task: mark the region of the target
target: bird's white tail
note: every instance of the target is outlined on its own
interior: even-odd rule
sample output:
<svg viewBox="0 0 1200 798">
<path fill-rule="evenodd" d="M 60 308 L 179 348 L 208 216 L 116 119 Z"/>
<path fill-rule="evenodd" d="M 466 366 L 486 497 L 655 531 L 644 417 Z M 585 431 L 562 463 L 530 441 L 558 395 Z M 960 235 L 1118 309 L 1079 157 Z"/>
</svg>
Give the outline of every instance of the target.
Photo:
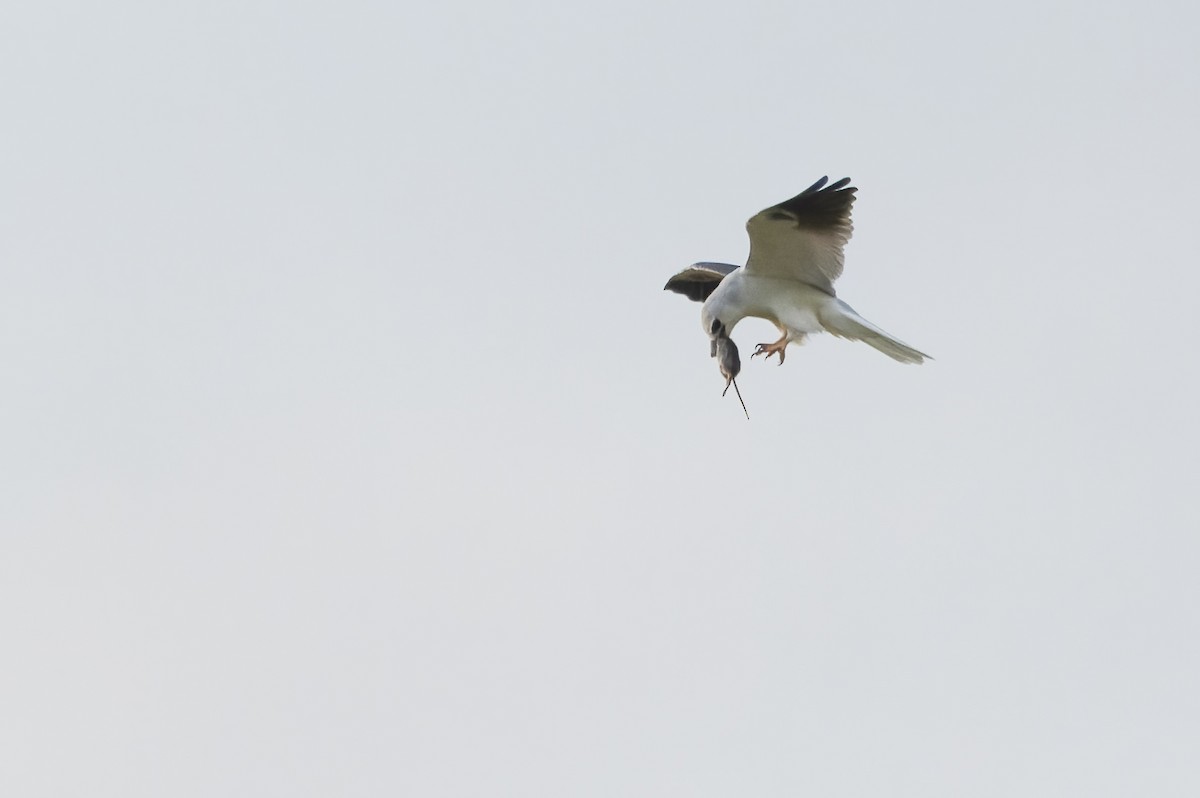
<svg viewBox="0 0 1200 798">
<path fill-rule="evenodd" d="M 838 337 L 862 341 L 901 363 L 918 364 L 923 363 L 926 358 L 932 358 L 900 341 L 858 315 L 850 306 L 837 298 L 820 310 L 819 319 L 826 330 Z"/>
</svg>

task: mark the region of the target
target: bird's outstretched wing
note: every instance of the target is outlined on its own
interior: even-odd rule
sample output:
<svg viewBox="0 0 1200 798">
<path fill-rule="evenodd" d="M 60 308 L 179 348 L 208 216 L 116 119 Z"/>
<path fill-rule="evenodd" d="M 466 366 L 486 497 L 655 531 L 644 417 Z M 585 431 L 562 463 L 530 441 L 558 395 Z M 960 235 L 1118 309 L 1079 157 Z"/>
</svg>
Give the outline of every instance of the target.
<svg viewBox="0 0 1200 798">
<path fill-rule="evenodd" d="M 844 178 L 827 186 L 826 176 L 795 197 L 758 213 L 746 223 L 751 244 L 750 253 L 745 269 L 747 274 L 793 279 L 813 286 L 831 295 L 835 294 L 832 284 L 843 271 L 843 248 L 852 235 L 851 210 L 857 189 L 848 185 L 851 178 Z"/>
<path fill-rule="evenodd" d="M 721 263 L 700 262 L 696 263 L 673 276 L 663 288 L 682 294 L 695 301 L 704 302 L 726 276 L 740 267 L 734 265 Z"/>
</svg>

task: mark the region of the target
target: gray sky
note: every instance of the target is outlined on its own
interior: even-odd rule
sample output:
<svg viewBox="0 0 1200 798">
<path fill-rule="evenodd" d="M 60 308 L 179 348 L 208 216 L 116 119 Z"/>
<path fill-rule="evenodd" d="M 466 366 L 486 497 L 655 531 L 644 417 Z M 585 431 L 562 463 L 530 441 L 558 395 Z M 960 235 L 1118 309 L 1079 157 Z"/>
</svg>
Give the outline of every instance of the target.
<svg viewBox="0 0 1200 798">
<path fill-rule="evenodd" d="M 14 3 L 0 14 L 0 72 L 5 106 L 0 159 L 0 397 L 0 616 L 6 653 L 0 697 L 0 793 L 25 796 L 1064 796 L 1195 796 L 1200 790 L 1199 376 L 1196 353 L 1199 72 L 1195 3 L 554 3 L 251 3 Z M 745 259 L 744 219 L 826 175 L 852 177 L 860 192 L 840 295 L 870 320 L 938 359 L 904 368 L 864 345 L 818 337 L 778 367 L 754 360 L 739 379 L 752 421 L 721 390 L 695 305 L 660 288 L 691 261 Z M 733 332 L 744 353 L 775 329 L 750 319 Z"/>
</svg>

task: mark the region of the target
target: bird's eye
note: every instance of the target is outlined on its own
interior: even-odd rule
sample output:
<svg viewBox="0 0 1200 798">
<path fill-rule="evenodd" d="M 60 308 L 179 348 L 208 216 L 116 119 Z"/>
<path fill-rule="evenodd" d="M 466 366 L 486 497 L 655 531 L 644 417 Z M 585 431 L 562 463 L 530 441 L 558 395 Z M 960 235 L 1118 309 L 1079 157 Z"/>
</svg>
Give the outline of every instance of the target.
<svg viewBox="0 0 1200 798">
<path fill-rule="evenodd" d="M 710 333 L 714 335 L 719 333 L 723 325 L 717 318 L 712 323 Z"/>
</svg>

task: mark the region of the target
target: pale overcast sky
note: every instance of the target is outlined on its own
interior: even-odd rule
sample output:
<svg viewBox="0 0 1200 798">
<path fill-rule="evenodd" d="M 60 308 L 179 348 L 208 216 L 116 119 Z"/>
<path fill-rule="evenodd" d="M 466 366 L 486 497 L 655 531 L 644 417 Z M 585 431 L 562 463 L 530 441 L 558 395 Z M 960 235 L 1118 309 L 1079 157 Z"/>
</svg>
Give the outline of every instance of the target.
<svg viewBox="0 0 1200 798">
<path fill-rule="evenodd" d="M 1200 10 L 1181 2 L 840 3 L 134 2 L 10 3 L 0 15 L 0 265 L 0 478 L 0 617 L 6 661 L 0 695 L 0 793 L 13 796 L 546 796 L 1179 797 L 1200 795 L 1200 373 L 1196 357 L 1197 217 L 1200 212 Z M 752 420 L 722 390 L 695 304 L 661 290 L 668 276 L 694 260 L 744 261 L 746 218 L 829 174 L 860 187 L 840 294 L 866 317 L 937 360 L 903 367 L 864 345 L 820 336 L 777 365 L 748 361 L 739 380 Z M 733 333 L 744 352 L 776 331 L 752 319 Z"/>
</svg>

